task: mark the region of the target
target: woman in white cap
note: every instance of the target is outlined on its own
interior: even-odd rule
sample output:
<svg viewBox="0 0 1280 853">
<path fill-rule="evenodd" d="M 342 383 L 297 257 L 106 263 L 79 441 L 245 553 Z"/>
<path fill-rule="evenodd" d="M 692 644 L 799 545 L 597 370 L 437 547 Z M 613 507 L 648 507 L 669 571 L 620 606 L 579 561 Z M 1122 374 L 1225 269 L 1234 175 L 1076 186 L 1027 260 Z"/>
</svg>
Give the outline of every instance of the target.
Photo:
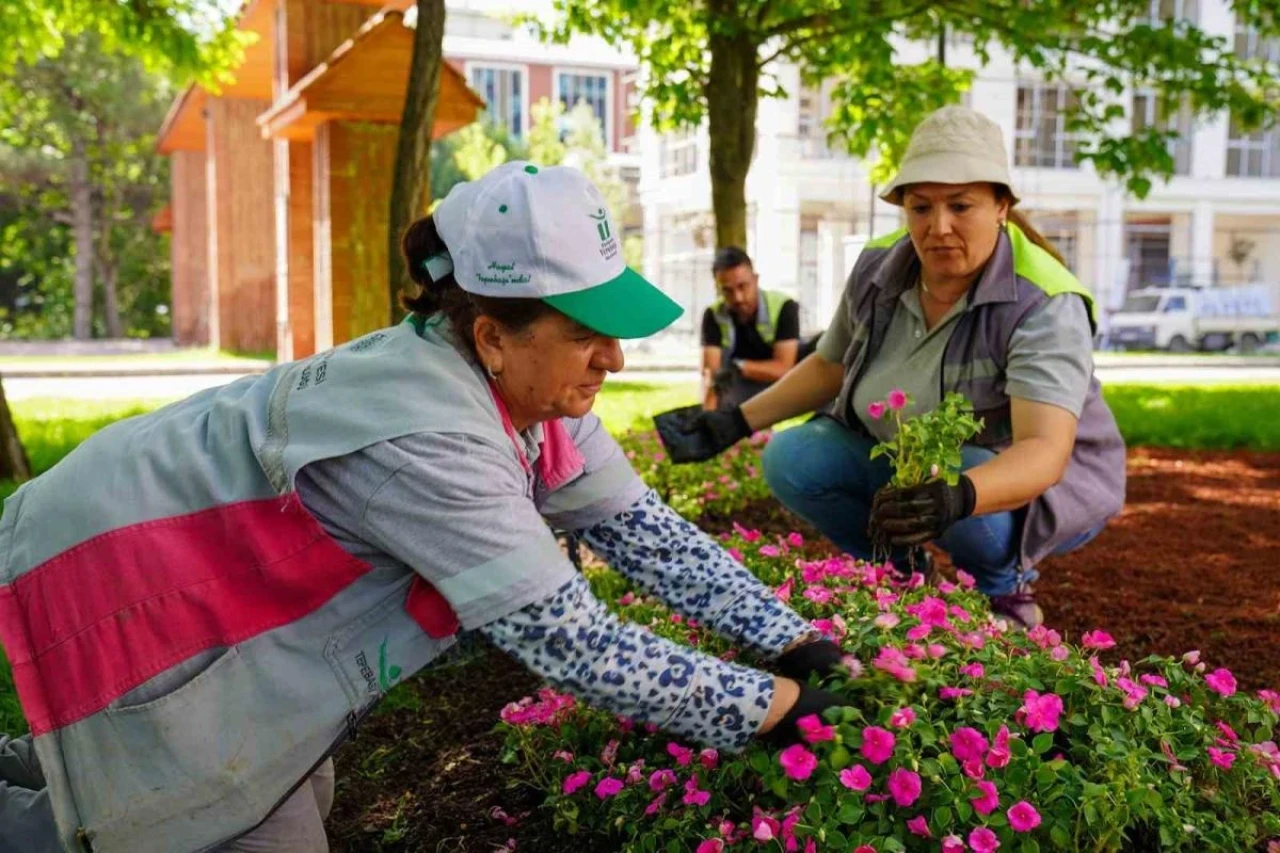
<svg viewBox="0 0 1280 853">
<path fill-rule="evenodd" d="M 741 749 L 755 736 L 794 740 L 797 720 L 841 700 L 802 681 L 835 668 L 841 654 L 712 540 L 670 510 L 638 477 L 590 409 L 606 375 L 623 367 L 618 338 L 650 335 L 678 317 L 680 308 L 626 265 L 602 196 L 579 171 L 514 162 L 452 190 L 434 215 L 409 227 L 403 249 L 420 291 L 405 323 L 107 428 L 8 499 L 0 525 L 0 632 L 34 738 L 0 739 L 0 851 L 318 851 L 328 849 L 322 823 L 333 793 L 330 757 L 389 688 L 440 656 L 460 631 L 475 630 L 553 683 L 605 708 L 723 750 Z M 608 613 L 559 548 L 550 526 L 572 532 L 643 589 L 770 660 L 776 676 L 674 644 Z"/>
<path fill-rule="evenodd" d="M 829 414 L 776 435 L 766 449 L 763 468 L 774 495 L 852 555 L 872 559 L 874 538 L 887 543 L 897 565 L 905 565 L 911 550 L 933 540 L 992 598 L 993 611 L 1029 628 L 1043 621 L 1030 586 L 1042 558 L 1076 548 L 1093 538 L 1124 504 L 1125 448 L 1092 366 L 1094 300 L 1065 267 L 1056 251 L 1018 213 L 1001 130 L 992 120 L 970 109 L 953 105 L 934 112 L 915 129 L 898 174 L 880 197 L 905 209 L 906 229 L 869 242 L 856 263 L 830 326 L 815 352 L 766 391 L 732 411 L 660 418 L 660 431 L 675 461 L 689 461 L 713 456 L 749 433 L 825 406 Z M 913 401 L 907 416 L 932 410 L 949 391 L 967 396 L 986 426 L 963 453 L 963 473 L 954 487 L 937 478 L 913 488 L 890 488 L 888 461 L 869 457 L 875 443 L 893 436 L 892 419 L 876 416 L 890 389 L 904 389 Z"/>
</svg>

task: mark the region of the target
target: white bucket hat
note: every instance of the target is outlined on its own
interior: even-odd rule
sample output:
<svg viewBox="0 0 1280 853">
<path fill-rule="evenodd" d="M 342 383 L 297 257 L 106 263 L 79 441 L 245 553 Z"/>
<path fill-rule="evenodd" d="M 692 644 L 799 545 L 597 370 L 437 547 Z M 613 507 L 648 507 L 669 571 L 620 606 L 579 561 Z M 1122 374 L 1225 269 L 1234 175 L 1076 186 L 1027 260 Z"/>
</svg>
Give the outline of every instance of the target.
<svg viewBox="0 0 1280 853">
<path fill-rule="evenodd" d="M 426 268 L 435 280 L 451 272 L 460 288 L 480 296 L 540 299 L 595 332 L 615 338 L 643 338 L 669 326 L 684 309 L 623 262 L 621 239 L 615 230 L 603 195 L 581 171 L 565 166 L 542 167 L 523 161 L 512 161 L 493 169 L 477 180 L 455 185 L 432 215 L 447 252 L 427 259 Z"/>
<path fill-rule="evenodd" d="M 981 182 L 1001 184 L 1008 188 L 1014 205 L 1018 200 L 1011 181 L 1008 157 L 1000 127 L 989 118 L 967 107 L 955 105 L 941 108 L 925 118 L 914 130 L 897 174 L 880 196 L 884 201 L 901 206 L 904 186 L 918 183 L 963 184 Z"/>
</svg>

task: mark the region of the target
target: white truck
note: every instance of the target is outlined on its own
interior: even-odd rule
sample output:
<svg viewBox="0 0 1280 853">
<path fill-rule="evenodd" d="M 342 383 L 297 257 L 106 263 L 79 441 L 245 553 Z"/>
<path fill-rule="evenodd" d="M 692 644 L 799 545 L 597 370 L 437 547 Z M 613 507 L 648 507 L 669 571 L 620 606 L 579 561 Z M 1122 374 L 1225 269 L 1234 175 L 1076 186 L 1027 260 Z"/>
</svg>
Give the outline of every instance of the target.
<svg viewBox="0 0 1280 853">
<path fill-rule="evenodd" d="M 1228 350 L 1233 347 L 1244 354 L 1256 352 L 1280 334 L 1280 283 L 1200 288 L 1172 286 L 1142 288 L 1129 293 L 1122 308 L 1109 319 L 1108 343 L 1116 349 L 1155 349 L 1175 352 Z"/>
</svg>

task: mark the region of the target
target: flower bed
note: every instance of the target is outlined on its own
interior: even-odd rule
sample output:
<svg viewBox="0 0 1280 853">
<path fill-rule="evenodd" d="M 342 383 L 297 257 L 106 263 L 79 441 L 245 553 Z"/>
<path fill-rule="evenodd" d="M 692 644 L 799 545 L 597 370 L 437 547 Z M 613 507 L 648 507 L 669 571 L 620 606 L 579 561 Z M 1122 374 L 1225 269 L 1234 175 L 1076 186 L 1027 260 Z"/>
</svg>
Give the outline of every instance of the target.
<svg viewBox="0 0 1280 853">
<path fill-rule="evenodd" d="M 724 542 L 783 598 L 849 651 L 849 676 L 827 685 L 851 698 L 830 720 L 808 720 L 807 743 L 779 751 L 756 745 L 737 756 L 719 755 L 546 691 L 503 710 L 508 754 L 545 793 L 560 829 L 629 849 L 714 851 L 743 849 L 891 851 L 912 850 L 1264 850 L 1280 833 L 1280 751 L 1275 744 L 1280 694 L 1244 695 L 1228 672 L 1190 653 L 1180 659 L 1152 657 L 1134 663 L 1109 659 L 1110 637 L 1098 630 L 1069 643 L 1049 628 L 1019 634 L 994 621 L 968 578 L 925 588 L 918 576 L 902 583 L 888 569 L 843 558 L 801 560 L 799 536 L 737 528 Z M 759 465 L 751 449 L 706 466 L 671 466 L 660 458 L 641 464 L 653 448 L 641 437 L 631 441 L 638 468 L 668 498 L 726 511 L 755 477 L 737 489 L 708 489 L 705 484 Z M 730 657 L 737 650 L 635 591 L 608 569 L 591 569 L 592 587 L 621 614 L 675 640 Z"/>
</svg>

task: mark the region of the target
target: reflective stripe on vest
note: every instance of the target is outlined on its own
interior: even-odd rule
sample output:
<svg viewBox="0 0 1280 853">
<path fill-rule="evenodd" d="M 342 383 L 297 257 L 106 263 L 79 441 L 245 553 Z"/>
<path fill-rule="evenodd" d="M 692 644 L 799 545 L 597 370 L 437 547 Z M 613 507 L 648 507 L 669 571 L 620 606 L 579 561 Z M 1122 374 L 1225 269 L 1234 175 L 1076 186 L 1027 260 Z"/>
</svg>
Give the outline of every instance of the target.
<svg viewBox="0 0 1280 853">
<path fill-rule="evenodd" d="M 783 292 L 761 289 L 759 294 L 757 314 L 755 326 L 762 340 L 771 347 L 775 342 L 777 327 L 781 312 L 790 297 Z M 734 322 L 722 299 L 713 305 L 713 314 L 721 333 L 721 347 L 731 353 L 736 342 Z"/>
</svg>

